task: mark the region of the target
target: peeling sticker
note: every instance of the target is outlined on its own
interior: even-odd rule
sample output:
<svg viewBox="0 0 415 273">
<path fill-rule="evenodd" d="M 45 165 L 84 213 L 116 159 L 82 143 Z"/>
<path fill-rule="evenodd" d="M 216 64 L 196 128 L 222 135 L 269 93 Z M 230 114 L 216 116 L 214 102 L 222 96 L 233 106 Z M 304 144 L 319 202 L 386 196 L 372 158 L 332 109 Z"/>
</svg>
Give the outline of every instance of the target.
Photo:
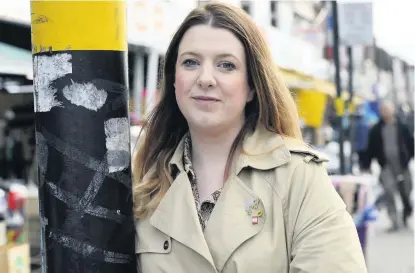
<svg viewBox="0 0 415 273">
<path fill-rule="evenodd" d="M 94 84 L 90 83 L 77 83 L 72 81 L 72 84 L 64 87 L 63 92 L 64 97 L 72 103 L 78 106 L 82 106 L 90 110 L 96 111 L 104 105 L 107 98 L 107 92 L 102 89 L 98 89 Z"/>
<path fill-rule="evenodd" d="M 34 74 L 35 96 L 35 112 L 46 112 L 50 111 L 53 107 L 57 107 L 62 106 L 62 102 L 59 102 L 56 97 L 57 89 L 51 87 L 51 83 L 55 80 L 68 74 L 72 73 L 72 65 L 70 61 L 72 57 L 69 53 L 63 53 L 55 55 L 51 56 L 34 56 Z"/>
<path fill-rule="evenodd" d="M 104 125 L 105 126 L 106 142 L 107 154 L 107 158 L 109 173 L 117 172 L 126 169 L 129 165 L 130 161 L 129 140 L 129 122 L 128 118 L 114 118 L 106 121 Z"/>
<path fill-rule="evenodd" d="M 101 172 L 106 173 L 108 177 L 110 177 L 115 180 L 118 181 L 128 188 L 132 187 L 131 186 L 130 181 L 130 176 L 122 173 L 118 173 L 108 174 L 108 169 L 107 164 L 102 164 L 102 161 L 100 161 L 71 146 L 67 143 L 58 138 L 43 128 L 43 136 L 46 140 L 48 144 L 51 148 L 55 149 L 61 153 L 66 157 L 70 158 L 70 159 L 82 164 L 86 167 L 97 172 Z"/>
<path fill-rule="evenodd" d="M 109 173 L 111 173 L 121 171 L 128 167 L 128 166 L 130 162 L 130 156 L 129 152 L 119 150 L 117 151 L 108 151 L 107 156 L 107 160 L 109 168 Z"/>
</svg>

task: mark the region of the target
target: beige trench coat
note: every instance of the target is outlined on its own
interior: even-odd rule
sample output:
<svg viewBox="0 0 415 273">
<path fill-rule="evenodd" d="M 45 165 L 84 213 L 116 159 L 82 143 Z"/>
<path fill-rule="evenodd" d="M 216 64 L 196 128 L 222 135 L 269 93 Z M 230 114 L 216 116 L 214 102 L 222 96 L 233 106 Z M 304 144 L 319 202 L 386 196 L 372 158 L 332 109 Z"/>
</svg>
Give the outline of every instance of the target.
<svg viewBox="0 0 415 273">
<path fill-rule="evenodd" d="M 235 273 L 367 273 L 364 259 L 353 220 L 346 210 L 344 203 L 334 189 L 322 163 L 325 160 L 305 146 L 296 146 L 279 136 L 269 132 L 260 127 L 253 135 L 245 139 L 242 152 L 236 162 L 234 172 L 226 184 L 203 233 L 199 222 L 190 183 L 182 165 L 183 141 L 179 145 L 171 160 L 171 164 L 177 166 L 179 172 L 167 193 L 154 213 L 148 219 L 136 221 L 136 250 L 139 273 L 212 273 L 216 272 Z M 253 224 L 252 218 L 246 210 L 247 204 L 251 204 L 255 200 L 259 200 L 257 210 L 263 212 L 257 224 Z"/>
</svg>

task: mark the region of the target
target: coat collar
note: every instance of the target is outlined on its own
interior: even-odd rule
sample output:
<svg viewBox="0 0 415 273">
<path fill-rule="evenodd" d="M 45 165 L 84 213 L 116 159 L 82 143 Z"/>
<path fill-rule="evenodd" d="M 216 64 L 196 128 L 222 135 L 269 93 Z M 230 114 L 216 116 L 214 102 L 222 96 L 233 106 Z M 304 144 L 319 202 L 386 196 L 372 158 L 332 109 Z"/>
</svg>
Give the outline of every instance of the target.
<svg viewBox="0 0 415 273">
<path fill-rule="evenodd" d="M 235 174 L 238 174 L 245 167 L 251 167 L 260 170 L 266 170 L 278 167 L 290 161 L 290 153 L 289 149 L 296 140 L 292 140 L 286 139 L 276 133 L 268 131 L 263 125 L 259 124 L 254 131 L 248 134 L 245 138 L 239 153 L 239 157 L 235 158 L 234 167 Z M 170 161 L 170 167 L 175 166 L 180 172 L 184 170 L 183 161 L 183 154 L 185 137 L 183 137 L 173 154 L 173 155 Z"/>
</svg>

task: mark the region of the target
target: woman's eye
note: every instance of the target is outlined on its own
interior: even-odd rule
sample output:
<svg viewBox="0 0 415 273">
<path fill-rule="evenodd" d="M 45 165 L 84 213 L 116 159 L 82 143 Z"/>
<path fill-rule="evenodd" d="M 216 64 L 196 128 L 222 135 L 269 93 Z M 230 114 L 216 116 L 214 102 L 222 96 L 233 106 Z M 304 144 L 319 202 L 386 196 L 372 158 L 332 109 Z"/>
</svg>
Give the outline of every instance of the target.
<svg viewBox="0 0 415 273">
<path fill-rule="evenodd" d="M 182 64 L 186 67 L 192 67 L 198 64 L 196 61 L 189 59 L 185 59 L 187 60 L 184 60 Z"/>
<path fill-rule="evenodd" d="M 236 68 L 234 64 L 230 62 L 223 62 L 219 64 L 220 67 L 225 69 L 226 70 L 230 71 L 235 69 Z"/>
</svg>

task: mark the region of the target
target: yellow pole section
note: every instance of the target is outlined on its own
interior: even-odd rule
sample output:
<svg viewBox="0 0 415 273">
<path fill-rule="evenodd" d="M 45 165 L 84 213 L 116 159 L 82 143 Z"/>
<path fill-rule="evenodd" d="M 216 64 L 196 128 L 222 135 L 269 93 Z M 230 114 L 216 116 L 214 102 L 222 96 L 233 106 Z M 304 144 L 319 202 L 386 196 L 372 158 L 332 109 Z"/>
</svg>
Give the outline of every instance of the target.
<svg viewBox="0 0 415 273">
<path fill-rule="evenodd" d="M 36 53 L 54 51 L 79 50 L 111 50 L 126 51 L 128 46 L 127 42 L 126 11 L 125 1 L 60 1 L 32 0 L 31 4 L 32 20 L 32 53 Z"/>
</svg>

